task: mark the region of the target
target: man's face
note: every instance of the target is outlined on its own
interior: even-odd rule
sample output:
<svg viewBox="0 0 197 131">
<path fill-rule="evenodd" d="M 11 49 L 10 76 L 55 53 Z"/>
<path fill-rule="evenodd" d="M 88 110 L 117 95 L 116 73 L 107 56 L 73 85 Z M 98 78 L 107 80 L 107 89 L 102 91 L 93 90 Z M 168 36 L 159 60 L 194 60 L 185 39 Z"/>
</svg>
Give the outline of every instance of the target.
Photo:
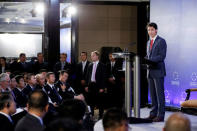
<svg viewBox="0 0 197 131">
<path fill-rule="evenodd" d="M 44 60 L 43 55 L 41 54 L 39 54 L 37 58 L 39 62 L 43 62 Z"/>
<path fill-rule="evenodd" d="M 49 77 L 48 81 L 50 82 L 48 83 L 54 83 L 55 81 L 55 75 L 53 74 L 52 73 Z"/>
<path fill-rule="evenodd" d="M 20 62 L 25 62 L 26 60 L 26 56 L 24 55 L 23 54 L 20 58 Z"/>
<path fill-rule="evenodd" d="M 64 75 L 60 75 L 60 79 L 62 82 L 66 82 L 68 78 L 68 74 L 66 73 L 62 74 Z"/>
<path fill-rule="evenodd" d="M 43 86 L 45 83 L 45 77 L 43 75 L 40 75 L 39 79 L 38 77 L 38 81 L 39 85 Z"/>
<path fill-rule="evenodd" d="M 23 78 L 22 77 L 19 81 L 19 84 L 18 82 L 17 86 L 22 89 L 25 87 L 25 83 Z"/>
<path fill-rule="evenodd" d="M 10 105 L 8 109 L 9 111 L 9 115 L 11 115 L 15 113 L 16 111 L 16 102 L 15 104 L 14 100 L 13 100 L 9 103 Z"/>
<path fill-rule="evenodd" d="M 157 30 L 153 27 L 148 27 L 147 29 L 149 37 L 154 38 L 157 34 Z"/>
<path fill-rule="evenodd" d="M 12 89 L 16 87 L 17 85 L 16 80 L 17 79 L 13 78 L 11 80 L 10 86 Z"/>
<path fill-rule="evenodd" d="M 37 84 L 36 83 L 36 79 L 34 75 L 32 75 L 30 80 L 28 82 L 33 85 Z"/>
<path fill-rule="evenodd" d="M 0 64 L 5 64 L 4 58 L 3 60 L 1 57 L 0 62 Z"/>
<path fill-rule="evenodd" d="M 93 52 L 92 54 L 91 52 L 91 58 L 93 62 L 98 60 L 98 56 Z"/>
<path fill-rule="evenodd" d="M 9 76 L 6 76 L 5 81 L 2 81 L 1 84 L 2 88 L 6 89 L 7 88 L 10 86 L 10 80 Z"/>
<path fill-rule="evenodd" d="M 60 61 L 62 62 L 66 62 L 67 56 L 65 55 L 60 55 Z"/>
<path fill-rule="evenodd" d="M 114 61 L 116 60 L 112 57 L 112 54 L 109 54 L 109 60 L 113 62 Z"/>
<path fill-rule="evenodd" d="M 87 57 L 88 56 L 84 53 L 81 53 L 81 57 L 80 55 L 82 61 L 86 61 Z"/>
</svg>

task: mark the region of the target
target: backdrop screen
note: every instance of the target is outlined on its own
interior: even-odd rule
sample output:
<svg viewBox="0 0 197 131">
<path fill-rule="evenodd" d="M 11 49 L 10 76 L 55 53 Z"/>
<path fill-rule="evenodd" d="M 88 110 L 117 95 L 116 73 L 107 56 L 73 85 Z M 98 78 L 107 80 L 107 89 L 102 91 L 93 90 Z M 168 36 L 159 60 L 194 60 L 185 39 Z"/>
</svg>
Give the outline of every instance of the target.
<svg viewBox="0 0 197 131">
<path fill-rule="evenodd" d="M 158 23 L 158 34 L 166 40 L 167 44 L 167 54 L 165 62 L 166 64 L 167 75 L 165 78 L 165 89 L 166 105 L 169 106 L 179 107 L 181 102 L 183 102 L 186 97 L 185 89 L 192 88 L 197 88 L 197 25 L 196 27 L 197 21 L 197 10 L 196 6 L 197 4 L 197 0 L 151 0 L 150 5 L 150 21 Z M 197 92 L 191 93 L 191 99 L 197 99 Z M 151 102 L 150 97 L 149 98 L 149 102 Z"/>
<path fill-rule="evenodd" d="M 19 57 L 20 52 L 21 53 L 25 53 L 27 57 L 36 57 L 38 52 L 42 52 L 42 34 L 0 34 L 0 56 L 11 57 Z"/>
</svg>

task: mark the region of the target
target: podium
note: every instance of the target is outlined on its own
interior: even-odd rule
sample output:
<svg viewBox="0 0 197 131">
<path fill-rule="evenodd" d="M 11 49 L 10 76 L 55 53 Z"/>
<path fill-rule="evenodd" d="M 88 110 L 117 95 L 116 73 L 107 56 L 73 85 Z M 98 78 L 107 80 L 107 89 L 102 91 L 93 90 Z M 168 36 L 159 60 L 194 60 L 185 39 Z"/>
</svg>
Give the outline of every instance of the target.
<svg viewBox="0 0 197 131">
<path fill-rule="evenodd" d="M 117 58 L 123 58 L 125 62 L 125 107 L 124 107 L 127 114 L 128 119 L 129 117 L 129 122 L 132 123 L 151 123 L 152 121 L 153 120 L 149 120 L 140 118 L 140 60 L 139 56 L 135 55 L 131 52 L 132 53 L 126 52 L 121 52 L 117 53 L 112 53 L 112 57 Z M 132 111 L 131 104 L 131 69 L 131 62 L 133 65 L 133 76 L 134 80 L 133 84 L 134 90 L 134 117 L 132 117 L 131 109 Z"/>
</svg>

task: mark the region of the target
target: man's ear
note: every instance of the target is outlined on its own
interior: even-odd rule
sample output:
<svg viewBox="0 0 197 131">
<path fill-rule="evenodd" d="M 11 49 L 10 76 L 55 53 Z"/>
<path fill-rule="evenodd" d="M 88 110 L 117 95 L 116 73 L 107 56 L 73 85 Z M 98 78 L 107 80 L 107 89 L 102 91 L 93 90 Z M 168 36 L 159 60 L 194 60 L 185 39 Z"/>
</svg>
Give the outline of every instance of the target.
<svg viewBox="0 0 197 131">
<path fill-rule="evenodd" d="M 28 103 L 26 104 L 27 110 L 29 110 L 29 104 Z"/>
<path fill-rule="evenodd" d="M 49 106 L 49 105 L 48 103 L 45 107 L 44 111 L 47 112 L 48 112 Z"/>
</svg>

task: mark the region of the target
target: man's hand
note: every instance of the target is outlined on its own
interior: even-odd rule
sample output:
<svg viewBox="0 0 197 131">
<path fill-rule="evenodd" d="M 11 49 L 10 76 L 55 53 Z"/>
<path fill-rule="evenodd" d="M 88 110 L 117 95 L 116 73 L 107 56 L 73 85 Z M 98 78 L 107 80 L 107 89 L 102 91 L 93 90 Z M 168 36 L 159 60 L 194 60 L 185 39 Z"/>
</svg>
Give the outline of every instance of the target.
<svg viewBox="0 0 197 131">
<path fill-rule="evenodd" d="M 86 82 L 84 81 L 86 80 L 81 80 L 81 85 L 84 86 Z"/>
<path fill-rule="evenodd" d="M 60 85 L 62 90 L 65 91 L 66 87 L 64 84 L 62 85 Z"/>
<path fill-rule="evenodd" d="M 104 92 L 104 89 L 100 89 L 99 91 L 100 93 Z"/>
<path fill-rule="evenodd" d="M 74 99 L 76 99 L 84 101 L 85 99 L 83 95 L 81 94 L 77 96 L 74 96 Z"/>
<path fill-rule="evenodd" d="M 111 77 L 108 79 L 110 83 L 115 84 L 114 78 L 112 77 Z"/>
<path fill-rule="evenodd" d="M 85 87 L 85 91 L 88 92 L 88 87 Z"/>
</svg>

